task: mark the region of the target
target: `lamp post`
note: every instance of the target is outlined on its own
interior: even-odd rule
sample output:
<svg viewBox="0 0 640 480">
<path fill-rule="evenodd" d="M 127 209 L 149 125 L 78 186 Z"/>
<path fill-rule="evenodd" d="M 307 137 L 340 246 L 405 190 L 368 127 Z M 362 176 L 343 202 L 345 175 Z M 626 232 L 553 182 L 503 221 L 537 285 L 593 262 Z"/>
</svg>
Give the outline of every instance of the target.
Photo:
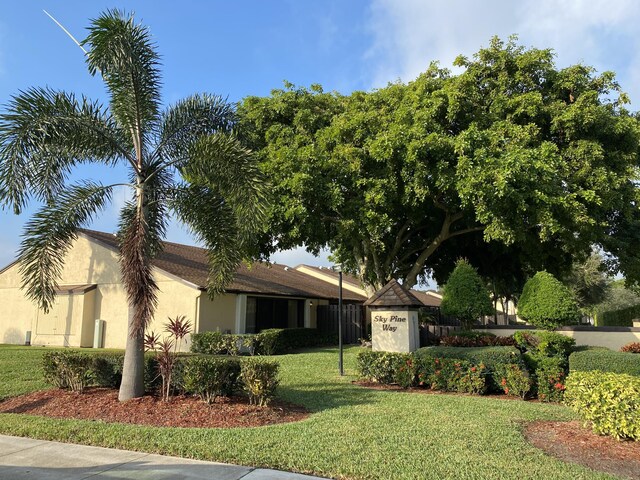
<svg viewBox="0 0 640 480">
<path fill-rule="evenodd" d="M 342 295 L 343 291 L 342 284 L 342 264 L 338 264 L 333 267 L 333 270 L 339 274 L 339 283 L 338 324 L 339 350 L 339 373 L 342 377 L 344 375 L 343 360 L 343 346 L 342 323 L 343 310 L 342 307 Z"/>
</svg>

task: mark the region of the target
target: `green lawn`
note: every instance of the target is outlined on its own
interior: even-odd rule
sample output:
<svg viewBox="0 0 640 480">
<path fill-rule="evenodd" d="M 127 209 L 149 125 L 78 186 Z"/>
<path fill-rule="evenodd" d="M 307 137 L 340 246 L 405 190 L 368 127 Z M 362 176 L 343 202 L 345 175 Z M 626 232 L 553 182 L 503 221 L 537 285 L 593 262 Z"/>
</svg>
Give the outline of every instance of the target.
<svg viewBox="0 0 640 480">
<path fill-rule="evenodd" d="M 308 419 L 297 423 L 246 429 L 187 429 L 146 427 L 88 421 L 62 420 L 12 414 L 0 414 L 0 433 L 134 450 L 309 473 L 340 478 L 421 479 L 496 479 L 500 478 L 541 479 L 613 478 L 579 466 L 562 462 L 544 454 L 526 442 L 521 432 L 522 424 L 534 420 L 568 420 L 576 418 L 567 408 L 556 405 L 452 395 L 433 395 L 368 390 L 350 384 L 354 376 L 337 377 L 337 349 L 318 349 L 310 352 L 276 357 L 282 364 L 282 380 L 279 397 L 304 405 L 315 413 Z M 44 348 L 0 346 L 0 398 L 42 388 L 40 358 Z M 353 375 L 357 347 L 349 347 L 345 359 L 347 373 Z"/>
</svg>

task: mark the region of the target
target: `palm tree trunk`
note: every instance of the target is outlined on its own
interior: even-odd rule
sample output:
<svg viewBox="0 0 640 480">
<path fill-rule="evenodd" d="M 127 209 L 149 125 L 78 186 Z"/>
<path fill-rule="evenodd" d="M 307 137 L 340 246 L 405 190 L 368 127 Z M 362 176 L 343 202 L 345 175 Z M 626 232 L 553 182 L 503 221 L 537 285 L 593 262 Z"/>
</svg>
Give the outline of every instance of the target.
<svg viewBox="0 0 640 480">
<path fill-rule="evenodd" d="M 119 401 L 123 401 L 144 396 L 144 337 L 142 332 L 135 332 L 137 333 L 127 335 L 127 338 L 122 375 L 122 380 L 118 397 Z M 130 333 L 133 326 L 133 321 L 134 315 L 130 315 L 128 328 Z"/>
<path fill-rule="evenodd" d="M 144 334 L 146 325 L 152 316 L 155 306 L 157 286 L 153 278 L 152 269 L 145 246 L 148 235 L 148 210 L 145 205 L 145 192 L 143 179 L 138 176 L 136 192 L 136 214 L 131 224 L 127 226 L 121 249 L 121 261 L 124 284 L 127 290 L 131 313 L 129 317 L 128 332 L 122 378 L 119 394 L 119 400 L 123 401 L 144 396 Z"/>
</svg>

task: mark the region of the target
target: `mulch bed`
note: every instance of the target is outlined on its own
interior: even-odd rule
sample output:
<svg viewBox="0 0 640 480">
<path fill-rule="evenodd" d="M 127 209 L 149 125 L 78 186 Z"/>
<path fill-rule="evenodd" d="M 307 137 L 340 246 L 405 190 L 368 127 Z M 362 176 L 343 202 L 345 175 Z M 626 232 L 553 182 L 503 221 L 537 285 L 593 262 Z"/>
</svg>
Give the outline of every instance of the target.
<svg viewBox="0 0 640 480">
<path fill-rule="evenodd" d="M 597 435 L 577 421 L 565 422 L 540 421 L 529 424 L 525 427 L 525 436 L 529 442 L 546 453 L 565 461 L 581 464 L 595 470 L 631 479 L 640 479 L 640 442 L 626 441 L 619 441 L 611 437 Z"/>
<path fill-rule="evenodd" d="M 246 397 L 217 398 L 214 404 L 208 406 L 197 397 L 175 396 L 167 403 L 156 397 L 148 396 L 124 402 L 118 402 L 118 392 L 112 389 L 92 388 L 81 394 L 58 389 L 39 391 L 0 402 L 0 413 L 16 413 L 61 418 L 69 418 L 168 427 L 193 427 L 214 428 L 255 427 L 302 420 L 308 417 L 309 413 L 304 407 L 284 402 L 274 401 L 267 407 L 250 406 Z"/>
</svg>

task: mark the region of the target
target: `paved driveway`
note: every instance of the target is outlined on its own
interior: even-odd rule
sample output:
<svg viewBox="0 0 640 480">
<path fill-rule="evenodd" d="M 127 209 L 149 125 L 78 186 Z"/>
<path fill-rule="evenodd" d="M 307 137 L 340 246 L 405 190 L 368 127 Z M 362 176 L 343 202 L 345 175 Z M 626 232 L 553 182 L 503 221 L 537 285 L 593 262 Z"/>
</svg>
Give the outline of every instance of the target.
<svg viewBox="0 0 640 480">
<path fill-rule="evenodd" d="M 311 480 L 320 478 L 279 471 L 253 468 L 128 451 L 61 443 L 0 435 L 0 480 L 20 480 L 24 479 L 55 480 L 105 479 L 116 480 L 158 480 L 162 479 L 185 480 Z"/>
</svg>

